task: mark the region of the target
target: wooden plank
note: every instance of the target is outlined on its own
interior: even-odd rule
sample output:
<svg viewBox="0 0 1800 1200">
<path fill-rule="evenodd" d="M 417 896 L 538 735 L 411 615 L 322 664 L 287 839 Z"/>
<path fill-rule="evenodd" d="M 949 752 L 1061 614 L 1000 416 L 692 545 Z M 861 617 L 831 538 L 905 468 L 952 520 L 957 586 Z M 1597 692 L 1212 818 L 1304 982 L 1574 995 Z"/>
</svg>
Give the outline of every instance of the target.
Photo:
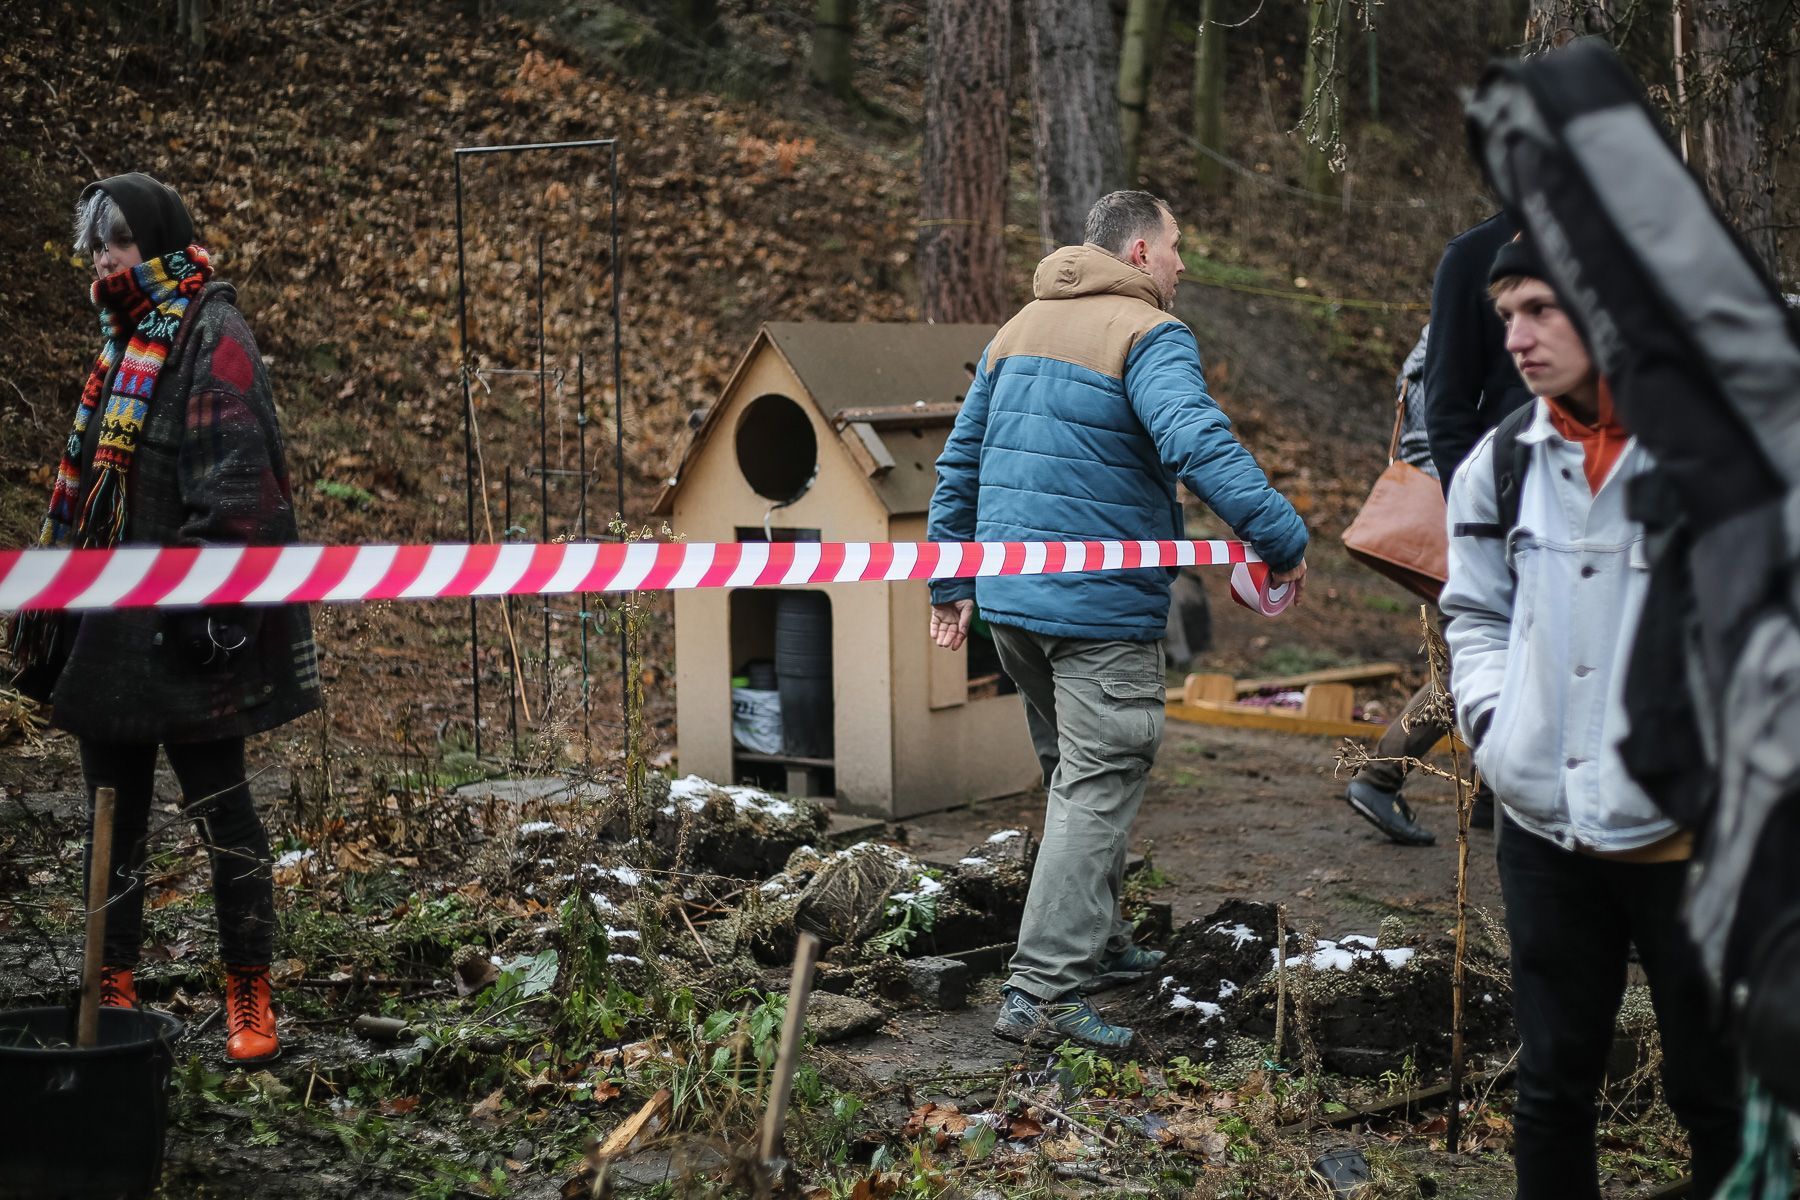
<svg viewBox="0 0 1800 1200">
<path fill-rule="evenodd" d="M 819 768 L 835 768 L 835 759 L 760 753 L 734 748 L 733 755 L 736 760 L 752 763 Z"/>
<path fill-rule="evenodd" d="M 1186 677 L 1180 697 L 1183 703 L 1206 701 L 1230 703 L 1236 696 L 1235 680 L 1229 675 L 1221 673 L 1192 673 Z"/>
<path fill-rule="evenodd" d="M 951 401 L 937 402 L 917 401 L 910 405 L 901 405 L 845 408 L 833 415 L 833 424 L 840 427 L 847 424 L 864 423 L 879 428 L 919 428 L 953 423 L 960 409 L 960 402 Z"/>
<path fill-rule="evenodd" d="M 1322 720 L 1283 710 L 1204 701 L 1189 704 L 1173 701 L 1165 705 L 1166 714 L 1175 719 L 1216 726 L 1259 729 L 1295 734 L 1372 739 L 1379 738 L 1386 726 L 1371 722 L 1348 720 Z"/>
<path fill-rule="evenodd" d="M 661 1129 L 670 1115 L 672 1104 L 672 1093 L 667 1089 L 660 1089 L 632 1116 L 615 1129 L 591 1154 L 594 1159 L 603 1162 L 630 1154 L 647 1137 Z"/>
<path fill-rule="evenodd" d="M 1349 721 L 1353 719 L 1354 707 L 1354 690 L 1350 684 L 1340 683 L 1312 683 L 1305 688 L 1300 713 L 1303 718 L 1337 721 Z"/>
<path fill-rule="evenodd" d="M 1401 665 L 1389 662 L 1372 663 L 1325 669 L 1290 676 L 1242 679 L 1236 681 L 1235 688 L 1239 695 L 1275 690 L 1301 690 L 1311 684 L 1324 683 L 1360 683 L 1373 682 L 1398 676 L 1402 671 Z"/>
</svg>

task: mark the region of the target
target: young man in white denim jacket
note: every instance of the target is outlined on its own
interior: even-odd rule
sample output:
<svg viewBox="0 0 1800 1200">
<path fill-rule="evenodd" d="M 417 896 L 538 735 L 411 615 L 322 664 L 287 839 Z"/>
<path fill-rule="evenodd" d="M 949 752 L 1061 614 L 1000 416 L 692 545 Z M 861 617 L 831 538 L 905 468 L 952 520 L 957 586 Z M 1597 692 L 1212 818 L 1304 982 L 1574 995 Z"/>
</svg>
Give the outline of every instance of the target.
<svg viewBox="0 0 1800 1200">
<path fill-rule="evenodd" d="M 1501 249 L 1490 274 L 1490 291 L 1507 331 L 1506 346 L 1535 397 L 1535 412 L 1516 435 L 1526 454 L 1516 522 L 1502 529 L 1494 470 L 1498 431 L 1487 434 L 1456 473 L 1448 498 L 1448 582 L 1441 597 L 1459 725 L 1475 748 L 1475 764 L 1502 807 L 1497 854 L 1512 955 L 1514 1010 L 1521 1041 L 1514 1148 L 1520 1200 L 1598 1198 L 1595 1145 L 1597 1105 L 1633 943 L 1649 981 L 1662 1039 L 1664 1093 L 1691 1137 L 1696 1195 L 1711 1195 L 1733 1162 L 1739 1110 L 1733 1058 L 1719 1036 L 1698 959 L 1678 916 L 1692 837 L 1665 817 L 1625 772 L 1616 747 L 1625 730 L 1624 673 L 1648 581 L 1642 526 L 1627 515 L 1626 485 L 1647 466 L 1646 454 L 1613 415 L 1610 395 L 1528 243 L 1516 239 Z"/>
</svg>

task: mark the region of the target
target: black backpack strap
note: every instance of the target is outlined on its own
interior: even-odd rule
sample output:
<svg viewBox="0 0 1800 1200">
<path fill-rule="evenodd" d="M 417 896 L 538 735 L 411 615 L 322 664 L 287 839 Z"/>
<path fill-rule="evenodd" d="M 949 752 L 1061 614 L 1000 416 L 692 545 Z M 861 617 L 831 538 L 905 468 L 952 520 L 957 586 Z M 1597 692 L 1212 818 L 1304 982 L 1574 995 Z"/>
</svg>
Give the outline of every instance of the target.
<svg viewBox="0 0 1800 1200">
<path fill-rule="evenodd" d="M 1491 462 L 1497 513 L 1495 522 L 1458 523 L 1453 530 L 1455 536 L 1506 538 L 1517 524 L 1523 485 L 1530 458 L 1530 445 L 1520 441 L 1520 435 L 1535 414 L 1535 399 L 1509 412 L 1496 427 Z"/>
</svg>

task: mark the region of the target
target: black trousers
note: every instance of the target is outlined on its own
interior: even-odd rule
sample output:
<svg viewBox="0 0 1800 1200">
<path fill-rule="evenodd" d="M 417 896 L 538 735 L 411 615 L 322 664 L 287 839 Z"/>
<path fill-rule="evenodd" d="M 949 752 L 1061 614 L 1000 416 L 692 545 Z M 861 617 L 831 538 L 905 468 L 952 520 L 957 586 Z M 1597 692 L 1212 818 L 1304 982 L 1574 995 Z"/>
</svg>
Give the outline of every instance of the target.
<svg viewBox="0 0 1800 1200">
<path fill-rule="evenodd" d="M 1569 851 L 1506 820 L 1499 839 L 1498 864 L 1509 936 L 1515 1016 L 1521 1041 L 1514 1147 L 1519 1200 L 1598 1200 L 1596 1148 L 1597 1099 L 1626 982 L 1629 947 L 1635 943 L 1648 980 L 1662 1044 L 1662 1082 L 1670 1106 L 1690 1136 L 1695 1196 L 1712 1196 L 1736 1157 L 1742 1104 L 1735 1056 L 1720 1032 L 1698 958 L 1679 916 L 1680 900 L 1688 863 L 1633 864 L 1606 860 Z"/>
<path fill-rule="evenodd" d="M 245 743 L 241 737 L 203 743 L 167 744 L 164 749 L 182 790 L 182 801 L 209 852 L 221 957 L 227 965 L 261 965 L 271 962 L 275 928 L 269 843 L 254 808 L 245 775 Z M 95 790 L 106 786 L 115 790 L 114 821 L 103 959 L 108 966 L 135 966 L 140 958 L 144 903 L 144 875 L 157 745 L 98 742 L 83 738 L 80 747 L 83 773 L 88 787 L 90 824 Z"/>
</svg>

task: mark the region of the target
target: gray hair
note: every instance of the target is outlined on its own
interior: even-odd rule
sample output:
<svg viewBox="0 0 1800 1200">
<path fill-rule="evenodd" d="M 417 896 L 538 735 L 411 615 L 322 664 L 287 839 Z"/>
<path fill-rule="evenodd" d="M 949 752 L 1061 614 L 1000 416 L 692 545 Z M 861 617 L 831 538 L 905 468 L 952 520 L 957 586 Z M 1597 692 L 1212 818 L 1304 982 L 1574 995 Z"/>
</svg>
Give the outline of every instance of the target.
<svg viewBox="0 0 1800 1200">
<path fill-rule="evenodd" d="M 1085 220 L 1084 241 L 1099 246 L 1116 257 L 1124 257 L 1132 241 L 1140 237 L 1149 239 L 1162 230 L 1163 214 L 1171 212 L 1167 203 L 1149 192 L 1138 190 L 1122 190 L 1110 193 L 1096 202 L 1089 211 Z"/>
<path fill-rule="evenodd" d="M 76 205 L 73 230 L 74 250 L 77 254 L 95 254 L 105 243 L 126 244 L 134 241 L 134 236 L 124 216 L 111 196 L 104 189 L 96 189 Z"/>
</svg>

